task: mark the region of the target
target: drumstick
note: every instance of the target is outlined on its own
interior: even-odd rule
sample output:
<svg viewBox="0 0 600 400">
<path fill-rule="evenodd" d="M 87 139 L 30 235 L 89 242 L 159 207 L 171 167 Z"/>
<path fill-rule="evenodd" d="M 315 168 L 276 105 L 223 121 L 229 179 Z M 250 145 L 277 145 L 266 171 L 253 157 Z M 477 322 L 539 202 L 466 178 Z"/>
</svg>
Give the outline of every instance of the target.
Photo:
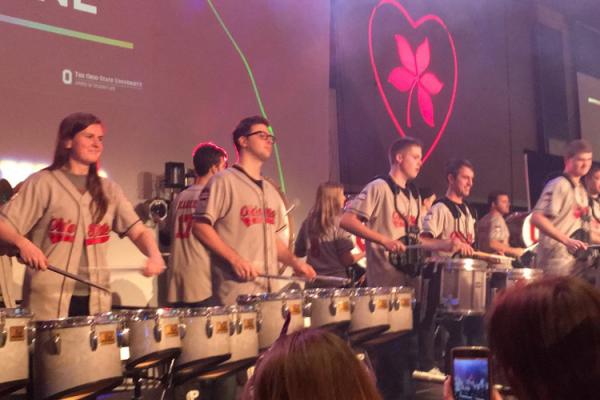
<svg viewBox="0 0 600 400">
<path fill-rule="evenodd" d="M 51 271 L 59 274 L 87 285 L 101 290 L 106 292 L 110 294 L 111 293 L 110 289 L 107 288 L 101 285 L 94 283 L 83 278 L 79 276 L 68 272 L 58 268 L 51 265 L 48 265 L 48 269 Z"/>
<path fill-rule="evenodd" d="M 489 258 L 501 260 L 510 261 L 515 261 L 516 259 L 511 257 L 500 255 L 489 253 L 478 251 L 474 251 L 473 254 L 474 257 Z"/>
<path fill-rule="evenodd" d="M 346 278 L 334 277 L 328 276 L 318 275 L 313 279 L 308 278 L 304 277 L 292 276 L 285 276 L 266 274 L 258 274 L 258 277 L 270 279 L 289 280 L 301 281 L 308 282 L 315 280 L 326 282 L 328 281 L 332 283 L 337 283 L 343 285 L 349 284 L 351 279 Z"/>
</svg>

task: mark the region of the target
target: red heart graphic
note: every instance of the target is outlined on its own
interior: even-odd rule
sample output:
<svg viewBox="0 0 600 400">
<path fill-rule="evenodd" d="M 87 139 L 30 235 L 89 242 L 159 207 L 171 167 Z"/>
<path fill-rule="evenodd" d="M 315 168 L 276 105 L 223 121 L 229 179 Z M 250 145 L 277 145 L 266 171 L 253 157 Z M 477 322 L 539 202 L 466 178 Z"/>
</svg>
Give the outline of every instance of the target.
<svg viewBox="0 0 600 400">
<path fill-rule="evenodd" d="M 454 73 L 452 91 L 447 112 L 439 129 L 435 135 L 431 145 L 423 157 L 424 162 L 434 150 L 444 132 L 453 109 L 455 100 L 457 85 L 457 59 L 454 41 L 444 22 L 438 16 L 430 14 L 423 17 L 415 22 L 402 5 L 395 0 L 381 0 L 373 9 L 370 16 L 368 29 L 369 43 L 369 51 L 371 64 L 378 89 L 385 107 L 394 125 L 400 136 L 404 137 L 407 134 L 398 121 L 394 112 L 384 91 L 374 57 L 372 29 L 375 16 L 380 7 L 387 5 L 394 6 L 404 17 L 415 30 L 423 24 L 429 22 L 438 24 L 444 30 L 447 35 L 453 59 Z"/>
</svg>

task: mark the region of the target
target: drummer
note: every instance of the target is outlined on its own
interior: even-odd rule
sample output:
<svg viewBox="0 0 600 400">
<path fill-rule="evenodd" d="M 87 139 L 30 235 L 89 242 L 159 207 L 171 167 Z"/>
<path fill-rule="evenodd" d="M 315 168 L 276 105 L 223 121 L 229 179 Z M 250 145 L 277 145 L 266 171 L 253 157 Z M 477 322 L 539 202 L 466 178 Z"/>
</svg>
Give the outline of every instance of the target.
<svg viewBox="0 0 600 400">
<path fill-rule="evenodd" d="M 557 275 L 584 274 L 588 268 L 587 261 L 578 261 L 572 254 L 579 250 L 586 250 L 589 242 L 590 222 L 590 216 L 589 197 L 580 179 L 589 172 L 592 162 L 592 148 L 585 140 L 574 140 L 565 147 L 564 160 L 565 165 L 562 175 L 550 180 L 545 186 L 532 214 L 532 224 L 540 230 L 539 245 L 537 249 L 537 262 L 546 275 Z M 575 239 L 571 237 L 577 231 L 583 235 Z"/>
<path fill-rule="evenodd" d="M 93 282 L 105 286 L 109 284 L 109 271 L 106 266 L 111 229 L 120 235 L 129 237 L 139 250 L 147 256 L 144 272 L 148 277 L 163 272 L 164 263 L 152 232 L 145 227 L 118 185 L 112 181 L 98 176 L 98 162 L 104 146 L 105 129 L 101 121 L 94 114 L 76 113 L 66 117 L 60 124 L 53 162 L 50 166 L 28 178 L 15 196 L 0 209 L 0 240 L 14 246 L 25 263 L 32 267 L 26 271 L 23 294 L 23 305 L 28 308 L 41 320 L 92 314 L 109 311 L 111 307 L 111 295 L 53 273 L 44 273 L 49 264 L 72 273 L 76 273 Z"/>
<path fill-rule="evenodd" d="M 194 214 L 193 232 L 211 252 L 211 271 L 213 283 L 213 292 L 220 304 L 227 305 L 235 304 L 237 295 L 252 294 L 270 291 L 270 281 L 263 278 L 258 278 L 258 274 L 278 274 L 278 261 L 291 266 L 298 275 L 312 279 L 316 274 L 311 266 L 295 257 L 278 237 L 276 233 L 282 224 L 283 212 L 280 206 L 280 196 L 275 187 L 261 175 L 262 164 L 271 157 L 275 136 L 270 132 L 269 123 L 264 117 L 255 116 L 242 119 L 233 132 L 233 141 L 239 157 L 237 163 L 212 177 L 200 195 L 198 205 Z"/>
<path fill-rule="evenodd" d="M 228 156 L 224 149 L 212 143 L 201 143 L 195 149 L 193 155 L 193 161 L 196 177 L 193 185 L 180 193 L 172 204 L 168 220 L 171 241 L 169 267 L 167 274 L 168 288 L 168 302 L 174 307 L 208 307 L 214 305 L 212 295 L 209 254 L 200 241 L 194 238 L 191 229 L 193 220 L 192 216 L 202 190 L 212 176 L 226 168 Z"/>
<path fill-rule="evenodd" d="M 585 185 L 588 192 L 591 214 L 591 230 L 593 235 L 592 239 L 593 242 L 597 242 L 597 240 L 600 236 L 600 165 L 593 165 L 588 173 L 585 177 Z"/>
<path fill-rule="evenodd" d="M 488 202 L 489 212 L 477 222 L 477 236 L 479 250 L 490 253 L 494 253 L 516 257 L 520 257 L 524 253 L 524 248 L 512 247 L 509 244 L 510 233 L 504 218 L 510 211 L 510 199 L 508 193 L 501 191 L 493 191 L 488 196 Z"/>
</svg>

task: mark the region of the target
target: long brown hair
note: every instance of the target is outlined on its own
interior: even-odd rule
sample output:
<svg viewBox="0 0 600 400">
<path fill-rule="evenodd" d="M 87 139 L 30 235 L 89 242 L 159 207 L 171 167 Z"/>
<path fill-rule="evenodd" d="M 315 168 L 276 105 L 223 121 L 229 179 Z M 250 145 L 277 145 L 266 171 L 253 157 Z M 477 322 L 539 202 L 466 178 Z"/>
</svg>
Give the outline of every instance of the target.
<svg viewBox="0 0 600 400">
<path fill-rule="evenodd" d="M 600 392 L 600 292 L 584 281 L 571 277 L 554 277 L 511 288 L 499 296 L 491 309 L 488 321 L 488 332 L 491 350 L 516 392 L 518 398 L 526 400 L 569 399 L 587 399 L 596 398 Z"/>
<path fill-rule="evenodd" d="M 327 182 L 319 184 L 317 191 L 315 203 L 308 215 L 308 228 L 309 236 L 317 238 L 325 234 L 334 224 L 335 219 L 341 212 L 343 204 L 340 200 L 343 190 L 343 185 L 336 183 Z"/>
<path fill-rule="evenodd" d="M 381 398 L 366 368 L 356 357 L 348 345 L 334 334 L 316 329 L 305 329 L 279 338 L 265 354 L 258 364 L 245 389 L 243 400 L 380 400 Z"/>
<path fill-rule="evenodd" d="M 71 114 L 64 118 L 61 122 L 59 126 L 56 145 L 52 164 L 45 169 L 50 170 L 56 170 L 62 168 L 68 163 L 70 156 L 70 150 L 66 146 L 67 141 L 73 139 L 77 133 L 82 131 L 91 125 L 98 124 L 102 124 L 101 120 L 93 114 L 80 112 Z M 91 195 L 90 211 L 93 216 L 94 223 L 99 223 L 104 216 L 108 208 L 108 201 L 104 193 L 98 171 L 98 165 L 95 163 L 89 167 L 86 183 L 86 188 Z"/>
</svg>

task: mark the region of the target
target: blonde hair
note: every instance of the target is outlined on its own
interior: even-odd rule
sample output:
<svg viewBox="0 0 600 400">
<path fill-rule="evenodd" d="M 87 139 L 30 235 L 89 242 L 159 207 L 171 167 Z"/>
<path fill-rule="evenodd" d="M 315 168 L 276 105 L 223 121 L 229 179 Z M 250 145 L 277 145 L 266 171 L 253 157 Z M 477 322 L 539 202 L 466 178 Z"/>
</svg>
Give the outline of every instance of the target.
<svg viewBox="0 0 600 400">
<path fill-rule="evenodd" d="M 317 190 L 315 203 L 308 215 L 308 228 L 309 236 L 314 237 L 319 237 L 325 234 L 334 224 L 335 219 L 340 213 L 344 204 L 340 200 L 343 193 L 343 185 L 336 183 L 326 182 L 320 184 Z"/>
</svg>

